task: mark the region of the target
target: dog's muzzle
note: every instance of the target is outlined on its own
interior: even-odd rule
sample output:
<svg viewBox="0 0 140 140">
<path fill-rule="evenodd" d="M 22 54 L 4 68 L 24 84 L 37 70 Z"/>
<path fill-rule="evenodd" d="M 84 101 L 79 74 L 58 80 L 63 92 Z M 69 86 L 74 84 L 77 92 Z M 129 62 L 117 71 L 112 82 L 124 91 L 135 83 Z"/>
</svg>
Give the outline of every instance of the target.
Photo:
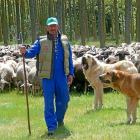
<svg viewBox="0 0 140 140">
<path fill-rule="evenodd" d="M 88 65 L 86 61 L 86 58 L 84 57 L 82 57 L 82 61 L 81 64 L 83 65 L 82 68 L 87 70 L 88 69 Z"/>
<path fill-rule="evenodd" d="M 104 80 L 102 76 L 100 74 L 99 79 L 100 79 L 102 83 L 106 83 L 109 84 L 111 82 L 108 80 Z"/>
</svg>

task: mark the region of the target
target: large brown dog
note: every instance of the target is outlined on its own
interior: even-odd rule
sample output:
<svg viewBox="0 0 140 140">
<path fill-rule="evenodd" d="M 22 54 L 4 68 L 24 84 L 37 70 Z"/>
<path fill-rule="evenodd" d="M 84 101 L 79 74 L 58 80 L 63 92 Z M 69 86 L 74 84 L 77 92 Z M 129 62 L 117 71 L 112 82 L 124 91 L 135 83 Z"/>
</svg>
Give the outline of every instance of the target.
<svg viewBox="0 0 140 140">
<path fill-rule="evenodd" d="M 101 62 L 98 60 L 93 56 L 89 54 L 85 54 L 82 58 L 83 71 L 86 77 L 90 84 L 94 89 L 94 109 L 97 109 L 99 104 L 99 109 L 103 108 L 102 107 L 103 101 L 102 103 L 103 93 L 103 88 L 110 87 L 108 84 L 104 83 L 101 82 L 99 78 L 99 74 L 100 75 L 104 73 L 108 70 L 114 69 L 118 70 L 127 71 L 133 73 L 137 73 L 137 69 L 136 68 L 132 62 L 126 60 L 120 61 L 116 63 L 112 64 L 106 64 L 102 62 Z"/>
<path fill-rule="evenodd" d="M 110 70 L 112 71 L 107 71 L 107 72 L 99 76 L 99 77 L 101 81 L 101 82 L 109 84 L 111 87 L 125 95 L 128 98 L 130 98 L 130 101 L 127 107 L 127 123 L 130 123 L 131 119 L 130 115 L 132 111 L 133 121 L 131 122 L 135 123 L 136 122 L 137 114 L 137 110 L 138 102 L 140 98 L 140 74 L 136 73 L 132 73 L 134 74 L 127 72 L 125 72 L 117 70 Z"/>
</svg>

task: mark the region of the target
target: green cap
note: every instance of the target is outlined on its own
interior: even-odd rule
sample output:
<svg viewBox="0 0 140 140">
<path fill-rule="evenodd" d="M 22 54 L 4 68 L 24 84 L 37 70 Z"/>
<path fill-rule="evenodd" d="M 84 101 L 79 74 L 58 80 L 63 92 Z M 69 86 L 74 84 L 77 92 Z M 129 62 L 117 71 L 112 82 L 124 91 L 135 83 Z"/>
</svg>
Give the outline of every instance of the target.
<svg viewBox="0 0 140 140">
<path fill-rule="evenodd" d="M 46 24 L 46 25 L 50 25 L 54 24 L 58 25 L 58 22 L 56 18 L 55 17 L 51 17 L 47 19 Z"/>
</svg>

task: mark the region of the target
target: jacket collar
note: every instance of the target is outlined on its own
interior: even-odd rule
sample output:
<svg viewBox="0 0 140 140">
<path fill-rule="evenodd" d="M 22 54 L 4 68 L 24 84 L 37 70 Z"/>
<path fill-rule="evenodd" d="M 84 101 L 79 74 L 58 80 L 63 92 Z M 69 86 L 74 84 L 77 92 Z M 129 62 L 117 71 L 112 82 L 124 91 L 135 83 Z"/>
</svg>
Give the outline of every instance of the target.
<svg viewBox="0 0 140 140">
<path fill-rule="evenodd" d="M 54 37 L 53 36 L 48 33 L 50 32 L 47 32 L 47 38 L 50 40 L 54 40 Z M 61 35 L 61 32 L 59 30 L 57 33 L 57 34 L 58 39 Z"/>
</svg>

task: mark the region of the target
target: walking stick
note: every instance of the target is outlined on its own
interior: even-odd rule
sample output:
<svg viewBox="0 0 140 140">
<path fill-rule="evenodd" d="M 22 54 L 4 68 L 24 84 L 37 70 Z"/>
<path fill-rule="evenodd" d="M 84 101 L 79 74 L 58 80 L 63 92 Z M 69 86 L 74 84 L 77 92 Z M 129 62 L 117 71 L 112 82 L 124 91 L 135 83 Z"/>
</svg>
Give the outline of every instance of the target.
<svg viewBox="0 0 140 140">
<path fill-rule="evenodd" d="M 23 60 L 24 76 L 25 76 L 25 83 L 26 97 L 27 111 L 28 125 L 29 134 L 31 134 L 30 122 L 29 111 L 29 107 L 28 98 L 27 85 L 27 80 L 25 66 L 25 59 L 24 54 L 22 54 Z M 19 39 L 20 41 L 20 34 L 22 37 L 22 33 L 20 32 L 18 41 Z M 23 44 L 23 37 L 22 39 L 22 46 Z"/>
<path fill-rule="evenodd" d="M 29 110 L 28 96 L 27 87 L 27 80 L 26 76 L 25 63 L 25 59 L 24 54 L 22 54 L 23 58 L 23 65 L 24 69 L 25 81 L 25 86 L 26 94 L 26 98 L 27 110 L 28 124 L 29 134 L 31 134 L 30 123 Z"/>
</svg>

